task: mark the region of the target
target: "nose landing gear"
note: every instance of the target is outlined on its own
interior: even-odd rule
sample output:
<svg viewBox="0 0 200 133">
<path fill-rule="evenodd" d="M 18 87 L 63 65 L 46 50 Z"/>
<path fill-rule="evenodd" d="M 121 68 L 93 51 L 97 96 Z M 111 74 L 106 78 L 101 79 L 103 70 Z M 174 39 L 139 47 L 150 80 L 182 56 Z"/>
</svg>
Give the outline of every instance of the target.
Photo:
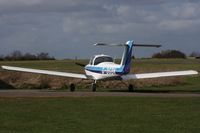
<svg viewBox="0 0 200 133">
<path fill-rule="evenodd" d="M 92 91 L 95 92 L 96 90 L 96 79 L 93 84 L 92 82 Z"/>
</svg>

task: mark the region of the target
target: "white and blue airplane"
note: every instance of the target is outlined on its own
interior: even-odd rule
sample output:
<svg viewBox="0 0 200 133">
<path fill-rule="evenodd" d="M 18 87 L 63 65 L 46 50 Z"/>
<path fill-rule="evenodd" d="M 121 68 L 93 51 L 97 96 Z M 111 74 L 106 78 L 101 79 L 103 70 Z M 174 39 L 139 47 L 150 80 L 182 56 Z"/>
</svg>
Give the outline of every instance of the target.
<svg viewBox="0 0 200 133">
<path fill-rule="evenodd" d="M 23 72 L 27 72 L 40 74 L 44 74 L 58 76 L 69 77 L 82 79 L 86 79 L 93 80 L 92 87 L 92 91 L 96 91 L 96 85 L 97 81 L 104 80 L 126 80 L 137 79 L 156 78 L 160 77 L 179 76 L 190 75 L 194 75 L 198 74 L 198 72 L 193 70 L 181 71 L 161 72 L 152 73 L 134 74 L 130 74 L 131 65 L 132 51 L 133 47 L 161 47 L 161 45 L 157 45 L 137 44 L 133 42 L 135 41 L 128 41 L 124 44 L 113 44 L 97 43 L 93 45 L 100 46 L 123 46 L 124 48 L 123 56 L 122 57 L 121 62 L 120 64 L 116 64 L 111 56 L 106 55 L 102 54 L 100 55 L 96 55 L 92 58 L 91 59 L 88 65 L 84 66 L 85 70 L 85 74 L 82 74 L 70 73 L 53 71 L 43 70 L 25 68 L 9 66 L 2 66 L 3 69 Z M 75 90 L 75 86 L 74 84 L 70 84 L 70 90 L 73 91 Z M 129 91 L 133 91 L 133 85 L 131 84 L 130 83 L 128 87 Z"/>
</svg>

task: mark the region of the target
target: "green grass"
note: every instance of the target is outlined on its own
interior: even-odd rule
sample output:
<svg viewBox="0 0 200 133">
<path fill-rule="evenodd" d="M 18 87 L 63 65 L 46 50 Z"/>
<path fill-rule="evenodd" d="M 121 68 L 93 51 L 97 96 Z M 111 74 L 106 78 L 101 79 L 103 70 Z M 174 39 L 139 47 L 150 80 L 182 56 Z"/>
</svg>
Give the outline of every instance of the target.
<svg viewBox="0 0 200 133">
<path fill-rule="evenodd" d="M 151 70 L 153 71 L 170 70 L 188 70 L 192 69 L 200 71 L 200 60 L 196 59 L 144 59 L 142 60 L 134 60 L 132 64 L 132 69 L 137 68 L 145 69 L 147 71 Z"/>
<path fill-rule="evenodd" d="M 136 59 L 132 60 L 132 69 L 131 73 L 141 73 L 150 72 L 163 71 L 184 70 L 195 70 L 200 71 L 200 60 L 198 59 Z M 75 62 L 79 62 L 84 64 L 88 64 L 88 60 L 80 60 L 76 61 L 72 60 L 58 60 L 54 61 L 0 61 L 0 65 L 6 65 L 22 67 L 51 70 L 61 71 L 79 73 L 84 73 L 84 68 L 81 67 L 75 64 Z M 183 81 L 185 83 L 178 86 L 157 86 L 159 87 L 154 86 L 141 88 L 136 89 L 139 91 L 147 91 L 151 90 L 159 92 L 160 91 L 169 91 L 173 90 L 177 91 L 181 91 L 185 90 L 191 92 L 200 92 L 200 76 L 187 76 L 183 78 Z M 101 89 L 99 86 L 99 91 L 105 91 L 105 89 Z M 120 88 L 112 88 L 115 90 L 120 90 Z"/>
<path fill-rule="evenodd" d="M 162 93 L 162 92 L 165 93 L 200 93 L 200 76 L 194 76 L 196 77 L 190 76 L 188 77 L 184 77 L 183 80 L 183 84 L 176 85 L 172 85 L 156 86 L 146 87 L 136 88 L 135 91 L 138 92 L 147 92 Z"/>
<path fill-rule="evenodd" d="M 63 71 L 78 72 L 83 72 L 83 70 L 80 66 L 76 65 L 74 60 L 51 60 L 49 61 L 0 61 L 0 65 L 7 65 L 20 67 L 24 67 L 38 69 L 55 70 Z M 79 62 L 84 62 L 84 63 L 87 61 L 82 60 Z"/>
<path fill-rule="evenodd" d="M 140 69 L 147 72 L 150 71 L 170 70 L 183 70 L 192 69 L 200 71 L 200 60 L 196 59 L 135 59 L 137 60 L 132 60 L 132 70 L 135 71 L 136 69 Z M 82 70 L 81 67 L 75 64 L 75 62 L 80 62 L 86 64 L 88 63 L 88 60 L 80 60 L 76 61 L 72 60 L 58 60 L 54 61 L 0 61 L 0 65 L 7 65 L 23 67 L 35 68 L 40 69 L 55 70 L 70 71 L 83 72 L 83 68 Z"/>
<path fill-rule="evenodd" d="M 200 98 L 140 98 L 120 97 L 116 98 L 112 97 L 104 97 L 102 98 L 52 98 L 22 99 L 24 98 L 16 99 L 0 99 L 0 132 L 5 133 L 36 133 L 40 132 L 45 133 L 61 132 L 76 133 L 124 133 L 130 132 L 141 133 L 145 132 L 150 133 L 196 133 L 200 131 Z"/>
</svg>

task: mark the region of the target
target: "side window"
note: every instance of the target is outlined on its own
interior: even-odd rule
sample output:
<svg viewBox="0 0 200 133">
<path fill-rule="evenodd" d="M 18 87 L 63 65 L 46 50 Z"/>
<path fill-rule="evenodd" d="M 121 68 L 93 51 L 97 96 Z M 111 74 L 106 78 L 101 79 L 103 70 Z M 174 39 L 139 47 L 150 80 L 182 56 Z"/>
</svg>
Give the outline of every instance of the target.
<svg viewBox="0 0 200 133">
<path fill-rule="evenodd" d="M 105 57 L 104 60 L 104 62 L 113 62 L 113 59 L 109 57 Z"/>
</svg>

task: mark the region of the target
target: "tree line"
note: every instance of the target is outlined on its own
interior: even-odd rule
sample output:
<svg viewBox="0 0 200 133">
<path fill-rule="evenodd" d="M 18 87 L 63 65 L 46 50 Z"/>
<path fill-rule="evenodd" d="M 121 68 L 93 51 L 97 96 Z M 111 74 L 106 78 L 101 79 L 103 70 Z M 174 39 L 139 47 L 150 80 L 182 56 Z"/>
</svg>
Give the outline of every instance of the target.
<svg viewBox="0 0 200 133">
<path fill-rule="evenodd" d="M 55 59 L 54 57 L 49 55 L 49 53 L 43 52 L 36 54 L 26 53 L 24 54 L 20 51 L 13 51 L 13 52 L 5 56 L 4 55 L 0 55 L 0 60 L 5 61 L 3 60 L 7 61 L 11 61 L 26 60 L 55 60 Z"/>
<path fill-rule="evenodd" d="M 152 55 L 152 58 L 184 58 L 182 59 L 187 58 L 187 55 L 181 51 L 177 50 L 165 50 L 160 52 L 159 52 Z M 190 57 L 199 58 L 200 56 L 200 52 L 193 52 L 188 56 Z"/>
<path fill-rule="evenodd" d="M 23 60 L 21 61 L 30 60 L 55 60 L 55 58 L 54 57 L 49 55 L 49 53 L 43 52 L 36 54 L 26 53 L 24 54 L 20 51 L 13 51 L 13 52 L 5 56 L 4 55 L 0 55 L 0 60 L 3 61 L 14 61 Z M 152 58 L 185 58 L 187 57 L 186 54 L 178 50 L 166 50 L 156 53 L 155 52 L 152 56 Z M 189 56 L 189 57 L 200 58 L 200 52 L 195 51 L 197 52 L 192 52 Z M 131 58 L 135 58 L 134 56 Z"/>
</svg>

